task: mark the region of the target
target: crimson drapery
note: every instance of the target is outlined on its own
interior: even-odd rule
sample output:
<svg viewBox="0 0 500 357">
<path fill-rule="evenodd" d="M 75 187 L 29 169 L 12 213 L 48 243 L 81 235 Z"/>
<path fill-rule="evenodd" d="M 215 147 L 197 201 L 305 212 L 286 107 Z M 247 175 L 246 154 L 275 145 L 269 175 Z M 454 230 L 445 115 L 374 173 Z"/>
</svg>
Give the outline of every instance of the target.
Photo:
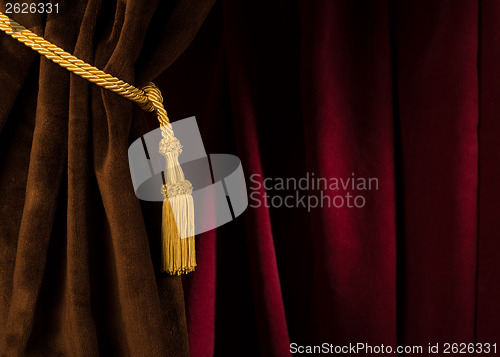
<svg viewBox="0 0 500 357">
<path fill-rule="evenodd" d="M 198 238 L 199 270 L 185 280 L 191 355 L 195 357 L 211 355 L 290 356 L 289 344 L 354 343 L 424 346 L 424 356 L 428 343 L 500 343 L 500 288 L 496 280 L 500 273 L 500 189 L 498 183 L 500 159 L 499 122 L 500 78 L 500 5 L 494 1 L 304 1 L 292 2 L 219 2 L 189 51 L 159 79 L 167 94 L 169 110 L 174 119 L 197 115 L 208 152 L 232 152 L 242 159 L 247 179 L 254 173 L 267 177 L 304 177 L 307 172 L 323 177 L 347 177 L 352 174 L 379 178 L 379 190 L 366 192 L 367 205 L 363 209 L 335 208 L 314 209 L 309 213 L 303 208 L 249 208 L 240 219 Z"/>
<path fill-rule="evenodd" d="M 154 251 L 159 236 L 147 231 L 151 227 L 159 227 L 158 222 L 148 223 L 152 216 L 143 214 L 139 200 L 135 196 L 129 171 L 127 151 L 130 137 L 140 129 L 139 108 L 133 103 L 98 87 L 58 66 L 2 32 L 0 36 L 0 356 L 189 356 L 188 341 L 181 279 L 155 273 L 150 251 Z M 15 20 L 78 57 L 128 82 L 141 86 L 165 70 L 188 46 L 212 5 L 213 1 L 183 0 L 171 2 L 126 0 L 114 1 L 60 1 L 60 14 L 12 14 Z M 0 9 L 4 13 L 6 1 L 1 0 Z"/>
</svg>

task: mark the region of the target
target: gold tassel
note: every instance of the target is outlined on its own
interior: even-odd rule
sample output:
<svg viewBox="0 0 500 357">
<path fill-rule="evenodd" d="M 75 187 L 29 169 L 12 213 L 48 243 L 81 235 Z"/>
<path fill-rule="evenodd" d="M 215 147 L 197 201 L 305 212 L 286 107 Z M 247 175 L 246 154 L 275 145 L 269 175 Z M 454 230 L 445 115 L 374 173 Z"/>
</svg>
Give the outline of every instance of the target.
<svg viewBox="0 0 500 357">
<path fill-rule="evenodd" d="M 179 275 L 194 271 L 196 266 L 195 242 L 194 205 L 192 194 L 192 184 L 186 180 L 178 159 L 183 150 L 179 140 L 175 137 L 165 109 L 163 105 L 163 98 L 158 87 L 152 83 L 141 88 L 149 100 L 142 108 L 156 113 L 161 126 L 162 138 L 159 147 L 159 151 L 166 159 L 166 169 L 164 173 L 165 183 L 162 188 L 165 199 L 163 205 L 162 230 L 162 270 L 171 275 Z"/>
<path fill-rule="evenodd" d="M 178 157 L 182 151 L 182 147 L 177 139 L 173 136 L 173 132 L 170 124 L 166 124 L 162 129 L 163 138 L 160 143 L 160 152 L 165 156 L 167 165 L 165 175 L 166 184 L 162 186 L 165 197 L 163 205 L 162 236 L 163 255 L 162 258 L 162 270 L 171 275 L 179 275 L 194 271 L 196 266 L 195 243 L 194 236 L 195 232 L 194 223 L 194 204 L 192 196 L 192 186 L 190 182 L 184 178 L 184 174 L 179 164 Z"/>
</svg>

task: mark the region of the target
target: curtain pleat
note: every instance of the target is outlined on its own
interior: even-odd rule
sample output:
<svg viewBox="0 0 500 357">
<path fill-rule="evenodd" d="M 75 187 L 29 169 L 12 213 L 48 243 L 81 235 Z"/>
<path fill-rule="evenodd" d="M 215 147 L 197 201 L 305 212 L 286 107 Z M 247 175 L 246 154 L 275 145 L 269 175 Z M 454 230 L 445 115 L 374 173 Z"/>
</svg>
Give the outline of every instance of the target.
<svg viewBox="0 0 500 357">
<path fill-rule="evenodd" d="M 141 119 L 133 103 L 95 86 L 25 48 L 2 33 L 1 80 L 1 128 L 0 179 L 2 194 L 0 201 L 1 263 L 0 351 L 2 355 L 72 355 L 188 356 L 189 350 L 181 279 L 155 274 L 151 255 L 159 254 L 158 247 L 150 246 L 146 226 L 160 223 L 143 217 L 141 205 L 134 193 L 128 165 L 128 140 L 142 133 L 132 132 L 132 122 Z M 212 5 L 211 1 L 178 1 L 167 7 L 159 6 L 159 2 L 123 1 L 114 2 L 80 1 L 70 4 L 60 3 L 61 13 L 35 17 L 16 15 L 15 19 L 64 49 L 126 81 L 142 85 L 167 68 L 188 46 Z M 136 79 L 136 72 L 140 74 L 140 83 Z"/>
<path fill-rule="evenodd" d="M 73 76 L 6 37 L 0 35 L 0 233 L 0 350 L 6 354 L 139 355 L 205 356 L 292 356 L 292 345 L 350 344 L 422 346 L 426 357 L 428 344 L 461 343 L 497 343 L 500 329 L 499 286 L 500 236 L 499 135 L 498 106 L 500 73 L 499 6 L 496 1 L 330 1 L 218 2 L 191 47 L 174 63 L 193 38 L 212 4 L 190 0 L 144 4 L 135 0 L 107 4 L 97 1 L 78 2 L 63 16 L 28 16 L 22 23 L 85 59 L 132 83 L 142 84 L 156 76 L 172 120 L 196 115 L 207 153 L 233 153 L 241 159 L 250 194 L 277 196 L 296 195 L 294 188 L 281 191 L 263 188 L 264 179 L 345 178 L 377 179 L 377 187 L 362 192 L 366 204 L 362 208 L 336 207 L 324 204 L 342 192 L 324 190 L 323 208 L 253 206 L 232 222 L 197 237 L 198 270 L 181 280 L 158 274 L 160 205 L 138 201 L 133 192 L 127 162 L 127 143 L 156 126 L 155 117 L 142 120 L 135 105 Z M 306 188 L 299 194 L 320 196 L 318 189 Z"/>
<path fill-rule="evenodd" d="M 261 2 L 244 3 L 220 2 L 188 53 L 159 79 L 169 92 L 176 90 L 170 111 L 179 118 L 196 114 L 208 152 L 236 153 L 243 162 L 249 192 L 283 197 L 296 194 L 295 190 L 266 190 L 259 185 L 266 179 L 299 179 L 312 174 L 317 178 L 377 177 L 379 189 L 362 192 L 367 204 L 362 208 L 249 207 L 243 216 L 216 230 L 217 259 L 200 264 L 203 275 L 215 274 L 215 287 L 205 293 L 206 285 L 189 277 L 187 314 L 190 331 L 199 331 L 215 324 L 214 330 L 189 335 L 192 356 L 204 356 L 204 346 L 215 355 L 227 355 L 236 350 L 242 355 L 283 356 L 293 352 L 289 346 L 331 344 L 407 345 L 424 347 L 422 355 L 428 355 L 427 344 L 448 343 L 495 343 L 499 336 L 498 322 L 499 226 L 497 217 L 500 190 L 497 185 L 499 154 L 497 100 L 500 71 L 497 26 L 500 10 L 494 1 L 356 1 L 276 1 L 267 7 Z M 204 295 L 212 299 L 215 289 L 215 309 L 200 315 Z M 191 73 L 201 79 L 196 86 L 183 86 L 181 73 Z M 207 50 L 221 42 L 226 56 L 221 59 L 218 52 Z M 317 195 L 319 191 L 302 189 L 299 193 Z M 224 94 L 217 97 L 205 95 L 215 90 Z M 236 266 L 231 256 L 241 256 Z"/>
</svg>

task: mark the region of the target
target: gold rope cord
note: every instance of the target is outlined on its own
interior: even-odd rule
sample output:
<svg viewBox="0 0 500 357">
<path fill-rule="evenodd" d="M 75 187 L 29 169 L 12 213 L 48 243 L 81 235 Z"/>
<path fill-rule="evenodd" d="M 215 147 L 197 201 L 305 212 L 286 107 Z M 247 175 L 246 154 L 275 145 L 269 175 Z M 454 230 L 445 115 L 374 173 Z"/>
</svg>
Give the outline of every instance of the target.
<svg viewBox="0 0 500 357">
<path fill-rule="evenodd" d="M 159 91 L 154 84 L 150 83 L 141 89 L 135 87 L 81 60 L 41 37 L 26 28 L 8 17 L 4 13 L 0 12 L 0 30 L 64 68 L 73 73 L 95 84 L 122 96 L 136 103 L 145 110 L 150 111 L 156 111 L 159 121 L 162 126 L 169 123 L 169 119 L 162 103 L 163 99 Z"/>
<path fill-rule="evenodd" d="M 178 157 L 182 151 L 180 143 L 175 137 L 166 111 L 163 105 L 163 99 L 160 91 L 152 82 L 139 89 L 81 60 L 27 29 L 4 14 L 0 11 L 0 30 L 64 68 L 73 73 L 97 85 L 115 93 L 138 104 L 142 109 L 155 112 L 160 123 L 163 138 L 160 143 L 160 152 L 166 157 L 167 167 L 164 184 L 162 190 L 165 196 L 163 207 L 162 240 L 162 270 L 172 275 L 179 275 L 193 271 L 196 267 L 194 233 L 194 213 L 191 183 L 186 179 L 178 161 Z"/>
</svg>

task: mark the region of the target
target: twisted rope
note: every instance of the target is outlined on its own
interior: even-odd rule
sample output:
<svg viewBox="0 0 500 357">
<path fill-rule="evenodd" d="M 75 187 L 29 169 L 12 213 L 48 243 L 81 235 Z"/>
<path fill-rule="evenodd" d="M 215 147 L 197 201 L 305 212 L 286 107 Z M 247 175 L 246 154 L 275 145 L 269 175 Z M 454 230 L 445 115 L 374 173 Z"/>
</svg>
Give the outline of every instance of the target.
<svg viewBox="0 0 500 357">
<path fill-rule="evenodd" d="M 160 91 L 156 85 L 149 83 L 140 89 L 133 86 L 81 60 L 57 46 L 32 32 L 10 18 L 0 11 L 0 30 L 57 64 L 71 72 L 99 86 L 115 93 L 138 104 L 144 110 L 156 113 L 161 126 L 164 137 L 173 137 L 169 119 L 163 104 L 163 98 Z"/>
</svg>

